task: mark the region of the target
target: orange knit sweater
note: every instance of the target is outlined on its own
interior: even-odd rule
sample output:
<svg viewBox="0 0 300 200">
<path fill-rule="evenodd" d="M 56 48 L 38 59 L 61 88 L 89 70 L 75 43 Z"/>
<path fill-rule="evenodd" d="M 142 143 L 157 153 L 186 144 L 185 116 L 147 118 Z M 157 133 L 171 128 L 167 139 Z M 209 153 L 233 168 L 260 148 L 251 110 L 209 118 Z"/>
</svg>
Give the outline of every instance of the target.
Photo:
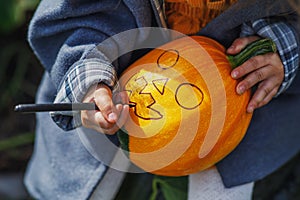
<svg viewBox="0 0 300 200">
<path fill-rule="evenodd" d="M 175 30 L 185 34 L 190 35 L 194 34 L 201 30 L 205 25 L 220 14 L 230 6 L 238 0 L 165 0 L 165 8 L 167 20 L 168 27 Z"/>
</svg>

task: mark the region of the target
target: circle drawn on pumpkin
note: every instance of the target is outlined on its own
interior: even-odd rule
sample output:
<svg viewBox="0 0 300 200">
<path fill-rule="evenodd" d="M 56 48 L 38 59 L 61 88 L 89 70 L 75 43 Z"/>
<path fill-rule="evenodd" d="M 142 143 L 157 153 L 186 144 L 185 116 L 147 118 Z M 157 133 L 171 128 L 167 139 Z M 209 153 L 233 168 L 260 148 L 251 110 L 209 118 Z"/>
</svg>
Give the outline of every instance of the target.
<svg viewBox="0 0 300 200">
<path fill-rule="evenodd" d="M 204 97 L 202 90 L 197 86 L 191 83 L 181 83 L 176 90 L 175 95 L 175 99 L 179 106 L 187 110 L 191 110 L 196 108 L 202 104 Z M 186 93 L 190 93 L 189 97 L 181 95 L 181 93 L 185 94 L 186 96 Z"/>
<path fill-rule="evenodd" d="M 179 59 L 180 56 L 178 51 L 173 49 L 168 49 L 170 50 L 165 50 L 157 59 L 157 66 L 162 69 L 164 70 L 174 67 L 177 63 Z M 173 63 L 171 65 L 167 65 L 162 62 L 162 61 L 166 61 L 167 60 L 166 64 L 167 63 L 171 63 L 169 62 Z M 164 55 L 165 56 L 173 59 L 172 60 L 171 62 L 170 59 L 163 59 Z M 171 54 L 172 54 L 172 56 L 168 55 Z M 175 57 L 174 55 L 175 53 Z"/>
</svg>

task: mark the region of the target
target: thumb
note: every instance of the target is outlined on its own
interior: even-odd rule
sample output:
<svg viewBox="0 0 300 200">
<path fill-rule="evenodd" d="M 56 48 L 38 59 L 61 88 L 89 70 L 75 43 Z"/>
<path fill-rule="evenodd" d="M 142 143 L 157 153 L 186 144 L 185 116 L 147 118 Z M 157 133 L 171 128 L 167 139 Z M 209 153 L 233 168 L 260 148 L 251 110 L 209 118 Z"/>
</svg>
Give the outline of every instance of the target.
<svg viewBox="0 0 300 200">
<path fill-rule="evenodd" d="M 260 38 L 257 36 L 251 36 L 249 37 L 245 37 L 237 38 L 227 50 L 226 53 L 230 54 L 232 55 L 237 54 L 249 44 L 254 41 Z"/>
<path fill-rule="evenodd" d="M 99 109 L 105 119 L 110 123 L 114 123 L 118 120 L 118 116 L 112 99 L 112 93 L 109 87 L 103 84 L 99 84 L 94 94 L 94 101 L 96 105 Z"/>
</svg>

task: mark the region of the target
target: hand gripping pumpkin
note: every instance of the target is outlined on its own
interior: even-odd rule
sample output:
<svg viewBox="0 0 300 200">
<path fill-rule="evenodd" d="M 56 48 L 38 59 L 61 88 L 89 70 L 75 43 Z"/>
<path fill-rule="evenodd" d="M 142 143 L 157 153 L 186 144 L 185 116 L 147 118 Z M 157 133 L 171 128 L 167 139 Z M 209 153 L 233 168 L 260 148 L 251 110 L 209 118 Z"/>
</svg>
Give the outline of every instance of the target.
<svg viewBox="0 0 300 200">
<path fill-rule="evenodd" d="M 129 135 L 119 134 L 121 142 L 128 151 L 130 160 L 145 171 L 160 175 L 171 176 L 179 176 L 186 175 L 200 171 L 210 167 L 230 153 L 241 141 L 248 127 L 252 115 L 245 112 L 250 96 L 249 91 L 241 95 L 236 94 L 235 89 L 238 82 L 230 77 L 232 67 L 240 64 L 251 56 L 264 53 L 269 50 L 270 41 L 262 40 L 252 44 L 237 56 L 233 57 L 226 57 L 224 47 L 215 41 L 206 37 L 194 36 L 175 40 L 151 51 L 131 65 L 123 74 L 120 79 L 121 86 L 128 94 L 130 103 L 134 105 L 130 110 L 130 116 L 124 127 Z M 262 47 L 265 43 L 267 47 Z"/>
</svg>

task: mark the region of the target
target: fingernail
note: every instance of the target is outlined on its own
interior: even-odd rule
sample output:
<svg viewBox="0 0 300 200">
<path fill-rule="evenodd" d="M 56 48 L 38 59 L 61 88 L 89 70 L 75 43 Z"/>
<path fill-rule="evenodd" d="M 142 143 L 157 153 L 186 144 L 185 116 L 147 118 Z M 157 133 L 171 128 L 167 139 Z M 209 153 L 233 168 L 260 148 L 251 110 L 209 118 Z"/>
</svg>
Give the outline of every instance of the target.
<svg viewBox="0 0 300 200">
<path fill-rule="evenodd" d="M 243 86 L 239 86 L 238 89 L 237 93 L 241 95 L 242 94 L 244 93 L 245 89 L 245 87 Z"/>
<path fill-rule="evenodd" d="M 254 111 L 254 107 L 252 106 L 248 106 L 247 111 L 248 113 L 252 113 Z"/>
<path fill-rule="evenodd" d="M 120 111 L 123 109 L 123 105 L 121 104 L 117 104 L 116 107 L 117 110 Z"/>
<path fill-rule="evenodd" d="M 232 78 L 237 78 L 238 76 L 238 71 L 233 71 L 231 74 Z"/>
<path fill-rule="evenodd" d="M 228 50 L 234 50 L 235 48 L 235 46 L 233 45 L 229 47 Z"/>
<path fill-rule="evenodd" d="M 114 113 L 110 113 L 108 116 L 108 120 L 111 121 L 115 121 L 117 119 L 117 115 Z"/>
</svg>

